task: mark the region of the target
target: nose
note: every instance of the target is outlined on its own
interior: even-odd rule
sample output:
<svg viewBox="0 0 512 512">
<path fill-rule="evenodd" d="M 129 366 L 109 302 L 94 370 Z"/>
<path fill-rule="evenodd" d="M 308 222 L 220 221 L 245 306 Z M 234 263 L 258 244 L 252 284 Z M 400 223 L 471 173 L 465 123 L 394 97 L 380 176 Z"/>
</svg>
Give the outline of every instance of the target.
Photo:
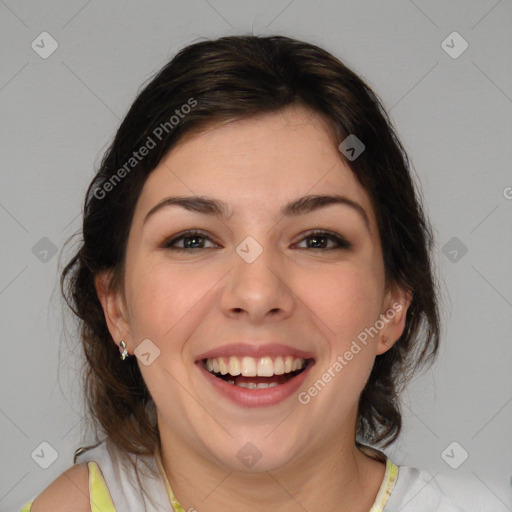
<svg viewBox="0 0 512 512">
<path fill-rule="evenodd" d="M 284 265 L 279 260 L 278 255 L 272 253 L 271 249 L 264 248 L 262 253 L 253 261 L 249 263 L 235 251 L 233 257 L 233 266 L 227 277 L 227 282 L 223 290 L 221 300 L 221 307 L 224 314 L 232 318 L 243 317 L 255 324 L 282 319 L 291 315 L 295 306 L 295 296 L 288 282 Z"/>
</svg>

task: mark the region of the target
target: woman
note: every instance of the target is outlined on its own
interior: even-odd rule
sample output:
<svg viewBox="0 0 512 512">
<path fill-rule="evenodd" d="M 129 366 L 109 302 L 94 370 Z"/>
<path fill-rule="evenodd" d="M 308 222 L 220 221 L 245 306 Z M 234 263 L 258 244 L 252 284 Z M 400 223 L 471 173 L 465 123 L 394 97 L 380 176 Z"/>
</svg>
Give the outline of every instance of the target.
<svg viewBox="0 0 512 512">
<path fill-rule="evenodd" d="M 406 511 L 460 511 L 439 489 L 426 471 L 394 464 L 378 447 L 390 446 L 401 430 L 399 393 L 417 369 L 434 360 L 439 344 L 437 289 L 430 258 L 432 234 L 410 175 L 407 157 L 377 97 L 362 80 L 329 53 L 313 45 L 283 37 L 246 36 L 201 42 L 185 48 L 144 87 L 123 121 L 87 193 L 84 209 L 83 243 L 62 274 L 62 291 L 79 319 L 87 363 L 86 396 L 90 414 L 98 427 L 97 444 L 74 458 L 79 460 L 24 509 L 36 512 L 67 510 L 261 511 L 266 510 Z"/>
</svg>

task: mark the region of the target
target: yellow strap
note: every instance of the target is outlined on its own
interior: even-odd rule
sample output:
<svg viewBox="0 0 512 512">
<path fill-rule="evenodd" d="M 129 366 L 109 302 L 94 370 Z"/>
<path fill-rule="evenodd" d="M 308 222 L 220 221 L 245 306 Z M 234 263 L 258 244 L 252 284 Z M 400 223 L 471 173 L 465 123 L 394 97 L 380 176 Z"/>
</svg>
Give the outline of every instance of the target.
<svg viewBox="0 0 512 512">
<path fill-rule="evenodd" d="M 100 469 L 94 461 L 88 462 L 89 476 L 89 492 L 90 496 L 91 512 L 117 512 L 112 500 L 109 492 Z M 31 512 L 32 502 L 27 503 L 20 512 Z"/>
<path fill-rule="evenodd" d="M 89 487 L 91 508 L 91 512 L 117 512 L 112 500 L 109 492 L 100 469 L 94 461 L 88 461 L 89 475 Z"/>
<path fill-rule="evenodd" d="M 173 492 L 162 462 L 161 454 L 158 446 L 155 453 L 156 463 L 161 475 L 164 480 L 168 495 L 172 506 L 173 512 L 185 512 L 183 508 L 175 496 Z"/>
<path fill-rule="evenodd" d="M 33 501 L 31 501 L 24 506 L 20 512 L 30 512 Z"/>
<path fill-rule="evenodd" d="M 392 492 L 396 482 L 398 473 L 398 467 L 387 457 L 386 463 L 386 467 L 385 476 L 370 512 L 382 512 Z"/>
</svg>

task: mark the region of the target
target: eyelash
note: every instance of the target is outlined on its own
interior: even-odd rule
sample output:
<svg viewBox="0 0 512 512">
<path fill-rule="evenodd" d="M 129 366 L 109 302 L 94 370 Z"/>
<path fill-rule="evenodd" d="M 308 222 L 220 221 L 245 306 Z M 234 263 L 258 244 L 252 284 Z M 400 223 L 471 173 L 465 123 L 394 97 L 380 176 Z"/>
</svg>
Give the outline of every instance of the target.
<svg viewBox="0 0 512 512">
<path fill-rule="evenodd" d="M 299 249 L 327 251 L 339 249 L 344 249 L 346 250 L 351 248 L 352 244 L 342 237 L 335 233 L 323 230 L 314 230 L 309 232 L 301 239 L 299 243 L 312 238 L 324 238 L 335 242 L 339 247 L 323 248 L 316 248 L 308 247 Z M 173 246 L 177 241 L 189 238 L 199 237 L 208 240 L 212 241 L 210 238 L 200 231 L 189 230 L 181 233 L 164 241 L 161 247 L 170 250 L 182 252 L 198 249 L 209 249 L 212 247 L 202 247 L 186 248 Z"/>
</svg>

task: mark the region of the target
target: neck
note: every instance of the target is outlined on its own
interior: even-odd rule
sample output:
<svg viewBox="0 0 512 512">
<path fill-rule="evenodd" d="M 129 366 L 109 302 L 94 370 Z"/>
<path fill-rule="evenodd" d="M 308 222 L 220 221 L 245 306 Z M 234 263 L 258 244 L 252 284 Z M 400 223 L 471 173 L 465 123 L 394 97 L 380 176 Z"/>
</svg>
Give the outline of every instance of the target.
<svg viewBox="0 0 512 512">
<path fill-rule="evenodd" d="M 212 512 L 220 510 L 227 512 L 261 512 L 276 508 L 280 512 L 295 512 L 301 510 L 318 510 L 342 512 L 368 512 L 373 504 L 385 474 L 385 464 L 375 460 L 356 448 L 353 440 L 340 438 L 334 442 L 319 446 L 314 450 L 275 470 L 256 473 L 239 472 L 214 463 L 166 432 L 162 436 L 161 454 L 163 466 L 175 496 L 185 510 L 196 510 L 202 512 Z"/>
</svg>

